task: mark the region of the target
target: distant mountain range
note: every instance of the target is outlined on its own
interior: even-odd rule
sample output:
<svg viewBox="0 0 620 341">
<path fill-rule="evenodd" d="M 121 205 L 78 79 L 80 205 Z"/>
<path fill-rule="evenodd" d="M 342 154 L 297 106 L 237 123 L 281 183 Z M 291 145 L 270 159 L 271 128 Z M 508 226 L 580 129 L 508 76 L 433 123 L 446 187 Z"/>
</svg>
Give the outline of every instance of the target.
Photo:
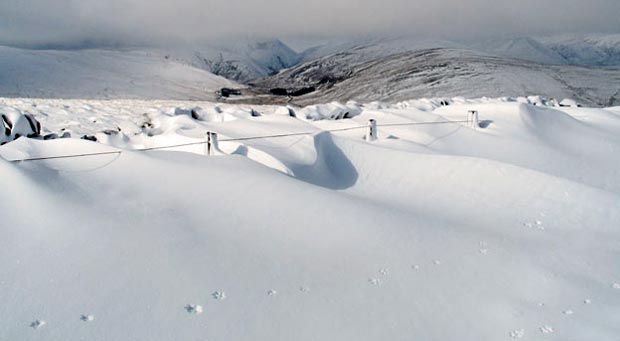
<svg viewBox="0 0 620 341">
<path fill-rule="evenodd" d="M 558 98 L 572 98 L 583 104 L 598 106 L 609 106 L 620 105 L 620 69 L 600 68 L 566 65 L 548 65 L 516 59 L 494 56 L 465 49 L 437 48 L 403 52 L 375 58 L 369 58 L 364 48 L 329 55 L 300 65 L 253 83 L 256 87 L 265 89 L 282 88 L 297 90 L 302 89 L 314 89 L 307 94 L 293 100 L 297 104 L 306 104 L 319 102 L 355 100 L 363 102 L 374 101 L 400 101 L 413 98 L 434 97 L 453 97 L 460 96 L 469 98 L 488 97 L 514 97 L 528 95 L 539 95 Z"/>
<path fill-rule="evenodd" d="M 620 54 L 620 34 L 522 38 L 469 42 L 404 38 L 366 38 L 327 43 L 297 53 L 279 40 L 230 42 L 177 48 L 131 48 L 36 50 L 0 47 L 0 96 L 21 97 L 216 99 L 215 92 L 223 88 L 239 88 L 244 96 L 227 100 L 255 101 L 260 94 L 260 101 L 283 100 L 281 95 L 294 94 L 298 103 L 338 100 L 399 100 L 415 97 L 490 96 L 494 97 L 538 94 L 556 97 L 570 97 L 589 105 L 618 105 Z"/>
</svg>

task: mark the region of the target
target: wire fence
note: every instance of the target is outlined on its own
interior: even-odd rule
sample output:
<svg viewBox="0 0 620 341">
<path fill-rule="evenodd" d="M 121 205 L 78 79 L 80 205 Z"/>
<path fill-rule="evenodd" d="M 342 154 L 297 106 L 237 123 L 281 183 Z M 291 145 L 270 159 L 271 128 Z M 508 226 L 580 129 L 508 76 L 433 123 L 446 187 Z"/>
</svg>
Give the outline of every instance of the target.
<svg viewBox="0 0 620 341">
<path fill-rule="evenodd" d="M 6 160 L 13 163 L 48 160 L 77 158 L 94 156 L 111 155 L 119 155 L 125 152 L 145 152 L 192 146 L 205 145 L 211 143 L 210 141 L 194 142 L 154 147 L 135 149 L 75 154 L 48 156 L 20 159 Z M 367 129 L 369 125 L 361 125 L 351 127 L 331 129 L 316 131 L 310 131 L 289 133 L 243 137 L 219 139 L 220 142 L 240 142 L 244 141 L 266 139 L 287 137 L 311 135 L 323 132 L 338 132 L 362 129 Z M 454 124 L 469 123 L 469 120 L 452 121 L 448 120 L 446 121 L 414 122 L 400 123 L 377 124 L 377 127 L 389 127 L 410 126 L 425 125 Z"/>
</svg>

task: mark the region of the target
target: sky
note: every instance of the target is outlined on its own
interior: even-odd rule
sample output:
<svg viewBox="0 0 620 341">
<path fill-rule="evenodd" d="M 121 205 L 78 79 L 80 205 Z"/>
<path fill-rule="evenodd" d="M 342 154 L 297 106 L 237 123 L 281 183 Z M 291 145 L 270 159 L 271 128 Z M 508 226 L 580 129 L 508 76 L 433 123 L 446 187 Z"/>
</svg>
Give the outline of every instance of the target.
<svg viewBox="0 0 620 341">
<path fill-rule="evenodd" d="M 620 0 L 362 0 L 94 0 L 0 0 L 0 44 L 27 46 L 101 44 L 161 45 L 195 43 L 241 38 L 281 38 L 298 45 L 329 39 L 368 35 L 396 35 L 434 37 L 444 39 L 460 39 L 489 38 L 503 36 L 528 36 L 571 33 L 620 33 Z"/>
</svg>

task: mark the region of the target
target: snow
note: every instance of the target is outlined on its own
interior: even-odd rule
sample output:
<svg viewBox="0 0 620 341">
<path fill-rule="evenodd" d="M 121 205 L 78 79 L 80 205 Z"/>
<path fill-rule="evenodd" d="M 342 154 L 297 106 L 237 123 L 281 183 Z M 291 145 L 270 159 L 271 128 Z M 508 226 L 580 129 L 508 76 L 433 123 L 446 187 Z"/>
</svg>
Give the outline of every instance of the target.
<svg viewBox="0 0 620 341">
<path fill-rule="evenodd" d="M 539 41 L 550 49 L 555 51 L 565 59 L 569 63 L 580 65 L 603 66 L 616 66 L 620 65 L 620 34 L 602 34 L 562 35 L 542 37 L 538 38 Z"/>
<path fill-rule="evenodd" d="M 353 52 L 359 56 L 360 62 L 364 62 L 398 53 L 416 51 L 433 48 L 453 48 L 466 49 L 498 56 L 545 64 L 566 64 L 588 66 L 620 66 L 620 34 L 615 34 L 566 34 L 542 36 L 530 36 L 498 38 L 484 38 L 462 41 L 393 36 L 356 38 L 334 40 L 308 49 L 302 53 L 302 61 L 306 62 L 332 55 Z"/>
<path fill-rule="evenodd" d="M 620 78 L 620 70 L 609 68 L 590 68 L 567 65 L 546 65 L 502 57 L 495 57 L 469 50 L 448 48 L 429 49 L 393 54 L 368 61 L 369 56 L 375 58 L 374 49 L 380 50 L 381 45 L 346 51 L 302 64 L 256 83 L 264 88 L 284 87 L 289 88 L 315 87 L 318 91 L 293 99 L 294 103 L 306 105 L 336 101 L 342 102 L 351 100 L 360 102 L 379 101 L 395 102 L 412 98 L 461 96 L 469 98 L 539 95 L 561 99 L 572 98 L 587 106 L 610 106 L 617 105 L 619 98 L 617 83 Z"/>
<path fill-rule="evenodd" d="M 213 42 L 207 45 L 187 46 L 165 49 L 151 49 L 152 54 L 164 56 L 183 64 L 202 69 L 238 82 L 245 83 L 258 78 L 267 76 L 297 64 L 302 57 L 278 39 L 267 40 L 241 40 Z"/>
<path fill-rule="evenodd" d="M 215 91 L 223 87 L 240 87 L 239 84 L 195 67 L 166 59 L 153 51 L 132 49 L 116 50 L 89 49 L 85 50 L 29 50 L 0 46 L 0 94 L 5 97 L 76 98 L 108 99 L 113 98 L 136 98 L 147 99 L 164 98 L 184 100 L 193 99 L 215 99 Z"/>
<path fill-rule="evenodd" d="M 0 191 L 0 340 L 173 340 L 190 339 L 275 340 L 507 340 L 511 339 L 616 340 L 620 332 L 620 273 L 617 266 L 620 247 L 620 180 L 616 168 L 620 161 L 620 108 L 588 108 L 556 107 L 543 97 L 526 98 L 422 99 L 393 103 L 333 103 L 292 109 L 275 106 L 249 106 L 183 101 L 0 99 L 0 113 L 31 114 L 42 124 L 43 133 L 71 130 L 73 138 L 44 140 L 24 137 L 0 146 L 0 156 L 7 159 L 112 151 L 122 151 L 118 154 L 14 163 L 0 160 L 3 187 Z M 223 155 L 205 157 L 203 144 L 144 152 L 136 149 L 204 141 L 206 131 L 217 131 Z M 406 126 L 381 126 L 385 124 L 465 120 L 470 109 L 479 111 L 480 127 L 471 127 L 464 123 Z M 366 143 L 364 137 L 369 119 L 378 121 L 378 140 Z M 232 138 L 305 132 L 309 134 L 252 140 L 225 141 Z M 332 113 L 345 108 L 358 110 L 348 119 Z M 97 136 L 98 143 L 76 138 L 84 134 Z M 101 133 L 121 127 L 117 135 Z"/>
<path fill-rule="evenodd" d="M 560 54 L 533 38 L 527 37 L 522 37 L 506 40 L 495 40 L 480 42 L 473 44 L 472 48 L 480 51 L 484 51 L 499 56 L 530 61 L 543 64 L 551 64 L 560 65 L 569 63 Z"/>
</svg>

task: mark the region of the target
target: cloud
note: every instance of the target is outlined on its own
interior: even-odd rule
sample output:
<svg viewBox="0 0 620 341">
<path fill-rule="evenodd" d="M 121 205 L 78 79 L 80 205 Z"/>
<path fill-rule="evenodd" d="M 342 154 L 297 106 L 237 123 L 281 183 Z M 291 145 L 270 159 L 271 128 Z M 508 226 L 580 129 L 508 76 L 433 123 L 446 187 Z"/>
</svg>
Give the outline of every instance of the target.
<svg viewBox="0 0 620 341">
<path fill-rule="evenodd" d="M 491 37 L 501 35 L 533 35 L 559 33 L 620 32 L 620 21 L 616 18 L 620 10 L 620 0 L 510 0 L 328 0 L 264 0 L 260 1 L 236 0 L 23 0 L 1 0 L 0 5 L 0 43 L 27 45 L 94 42 L 143 44 L 185 42 L 196 42 L 243 37 L 344 37 L 353 35 L 382 34 L 417 35 L 453 38 Z"/>
</svg>

